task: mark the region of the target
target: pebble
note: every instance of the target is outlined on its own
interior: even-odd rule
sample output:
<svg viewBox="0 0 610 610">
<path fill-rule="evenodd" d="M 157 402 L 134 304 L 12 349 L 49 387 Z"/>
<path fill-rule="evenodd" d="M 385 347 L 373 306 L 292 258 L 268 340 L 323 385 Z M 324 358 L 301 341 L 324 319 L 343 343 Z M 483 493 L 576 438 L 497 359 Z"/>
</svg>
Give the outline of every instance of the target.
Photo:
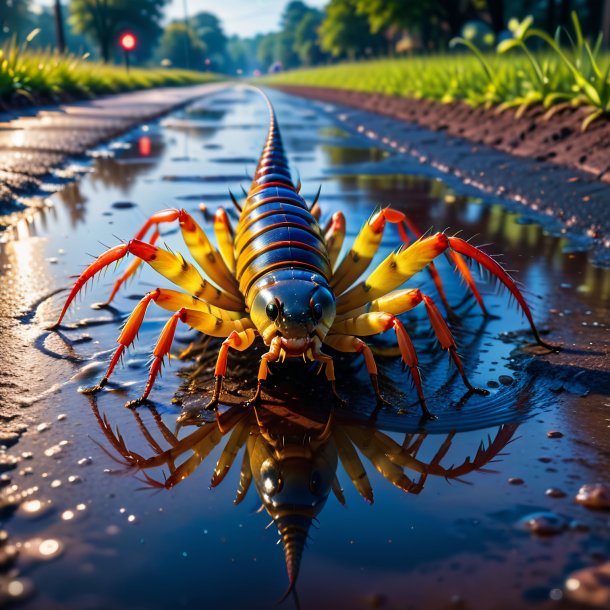
<svg viewBox="0 0 610 610">
<path fill-rule="evenodd" d="M 501 375 L 498 379 L 501 384 L 507 386 L 512 385 L 513 381 L 514 381 L 512 377 L 507 375 Z"/>
<path fill-rule="evenodd" d="M 610 486 L 603 484 L 588 484 L 581 487 L 574 500 L 579 504 L 591 509 L 598 510 L 610 510 Z"/>
<path fill-rule="evenodd" d="M 573 601 L 580 604 L 584 604 L 593 608 L 601 608 L 605 609 L 610 608 L 610 562 L 607 563 L 579 570 L 571 574 L 567 579 L 565 585 L 565 591 L 568 598 Z"/>
<path fill-rule="evenodd" d="M 563 498 L 567 496 L 567 494 L 561 490 L 557 488 L 550 488 L 546 490 L 545 494 L 547 497 L 556 498 Z"/>
<path fill-rule="evenodd" d="M 558 439 L 563 437 L 565 435 L 559 431 L 554 430 L 547 432 L 547 437 L 551 439 Z"/>
<path fill-rule="evenodd" d="M 522 478 L 516 477 L 511 477 L 508 479 L 508 483 L 511 485 L 522 485 L 524 484 L 524 480 Z"/>
<path fill-rule="evenodd" d="M 520 526 L 533 534 L 539 536 L 547 536 L 556 535 L 565 531 L 568 527 L 568 523 L 565 518 L 557 514 L 550 512 L 537 512 L 526 516 L 520 520 Z"/>
</svg>

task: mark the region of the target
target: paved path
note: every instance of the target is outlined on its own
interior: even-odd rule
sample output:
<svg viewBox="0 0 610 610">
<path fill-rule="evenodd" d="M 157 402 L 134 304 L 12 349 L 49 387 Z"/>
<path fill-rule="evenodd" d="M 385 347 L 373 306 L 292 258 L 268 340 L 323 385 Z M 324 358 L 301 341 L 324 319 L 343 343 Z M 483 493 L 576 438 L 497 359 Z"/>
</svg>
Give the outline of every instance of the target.
<svg viewBox="0 0 610 610">
<path fill-rule="evenodd" d="M 195 86 L 164 88 L 120 94 L 101 98 L 29 111 L 27 116 L 16 117 L 9 114 L 0 115 L 0 227 L 12 224 L 26 207 L 37 202 L 32 196 L 40 192 L 45 180 L 51 177 L 63 179 L 67 176 L 61 169 L 69 159 L 87 154 L 93 148 L 103 142 L 113 138 L 141 123 L 157 117 L 202 95 L 226 86 L 223 82 Z"/>
</svg>

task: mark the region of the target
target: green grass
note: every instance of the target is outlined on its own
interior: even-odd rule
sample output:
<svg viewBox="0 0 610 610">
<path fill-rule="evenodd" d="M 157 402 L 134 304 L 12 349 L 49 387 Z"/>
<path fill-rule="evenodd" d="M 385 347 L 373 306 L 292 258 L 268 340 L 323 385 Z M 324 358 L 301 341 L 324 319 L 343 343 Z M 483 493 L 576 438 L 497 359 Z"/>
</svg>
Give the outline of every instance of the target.
<svg viewBox="0 0 610 610">
<path fill-rule="evenodd" d="M 563 33 L 562 40 L 569 43 L 566 47 L 559 44 L 559 34 L 554 38 L 532 27 L 530 19 L 514 25 L 513 38 L 499 44 L 496 52 L 483 53 L 467 40 L 455 39 L 455 46 L 461 45 L 471 50 L 468 54 L 456 53 L 340 64 L 321 68 L 297 70 L 265 77 L 261 81 L 269 85 L 277 84 L 315 86 L 427 99 L 448 103 L 458 100 L 474 106 L 496 106 L 501 110 L 514 107 L 519 115 L 531 105 L 540 104 L 548 109 L 548 119 L 558 108 L 583 106 L 587 108 L 587 116 L 582 125 L 585 130 L 593 120 L 610 115 L 610 53 L 600 51 L 601 39 L 591 46 L 581 37 L 578 19 L 574 16 L 574 36 Z M 524 42 L 533 38 L 543 47 L 534 54 Z"/>
<path fill-rule="evenodd" d="M 132 68 L 128 74 L 123 66 L 107 65 L 89 61 L 85 58 L 74 56 L 61 56 L 53 52 L 34 52 L 27 50 L 27 41 L 20 46 L 10 42 L 0 49 L 0 106 L 4 108 L 95 97 L 100 95 L 163 86 L 181 86 L 211 82 L 223 78 L 214 74 L 182 70 Z"/>
</svg>

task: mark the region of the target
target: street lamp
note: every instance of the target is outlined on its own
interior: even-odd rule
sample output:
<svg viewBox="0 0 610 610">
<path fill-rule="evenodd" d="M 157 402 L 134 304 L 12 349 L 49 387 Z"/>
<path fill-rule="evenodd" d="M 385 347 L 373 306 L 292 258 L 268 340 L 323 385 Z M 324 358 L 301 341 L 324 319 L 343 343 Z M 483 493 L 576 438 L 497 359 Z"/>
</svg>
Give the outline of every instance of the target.
<svg viewBox="0 0 610 610">
<path fill-rule="evenodd" d="M 137 39 L 135 35 L 129 32 L 125 32 L 120 36 L 119 43 L 124 52 L 124 56 L 126 71 L 129 72 L 130 66 L 129 57 L 129 53 L 133 51 L 137 44 Z"/>
</svg>

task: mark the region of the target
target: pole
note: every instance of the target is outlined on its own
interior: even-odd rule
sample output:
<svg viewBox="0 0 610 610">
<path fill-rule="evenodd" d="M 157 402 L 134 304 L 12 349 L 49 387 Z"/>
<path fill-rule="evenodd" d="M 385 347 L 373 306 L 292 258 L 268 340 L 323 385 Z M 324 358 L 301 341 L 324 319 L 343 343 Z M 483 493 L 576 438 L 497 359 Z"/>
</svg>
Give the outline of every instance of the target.
<svg viewBox="0 0 610 610">
<path fill-rule="evenodd" d="M 125 49 L 124 50 L 124 58 L 126 70 L 126 71 L 129 75 L 130 70 L 130 66 L 129 53 L 130 52 Z"/>
<path fill-rule="evenodd" d="M 64 26 L 62 14 L 62 9 L 60 0 L 55 0 L 54 5 L 54 15 L 56 38 L 56 44 L 58 52 L 62 55 L 65 51 L 65 41 Z"/>
<path fill-rule="evenodd" d="M 187 4 L 187 0 L 183 0 L 184 17 L 185 33 L 185 51 L 186 65 L 187 69 L 191 69 L 190 52 L 190 39 L 189 30 L 190 32 L 189 24 L 188 9 Z"/>
</svg>

